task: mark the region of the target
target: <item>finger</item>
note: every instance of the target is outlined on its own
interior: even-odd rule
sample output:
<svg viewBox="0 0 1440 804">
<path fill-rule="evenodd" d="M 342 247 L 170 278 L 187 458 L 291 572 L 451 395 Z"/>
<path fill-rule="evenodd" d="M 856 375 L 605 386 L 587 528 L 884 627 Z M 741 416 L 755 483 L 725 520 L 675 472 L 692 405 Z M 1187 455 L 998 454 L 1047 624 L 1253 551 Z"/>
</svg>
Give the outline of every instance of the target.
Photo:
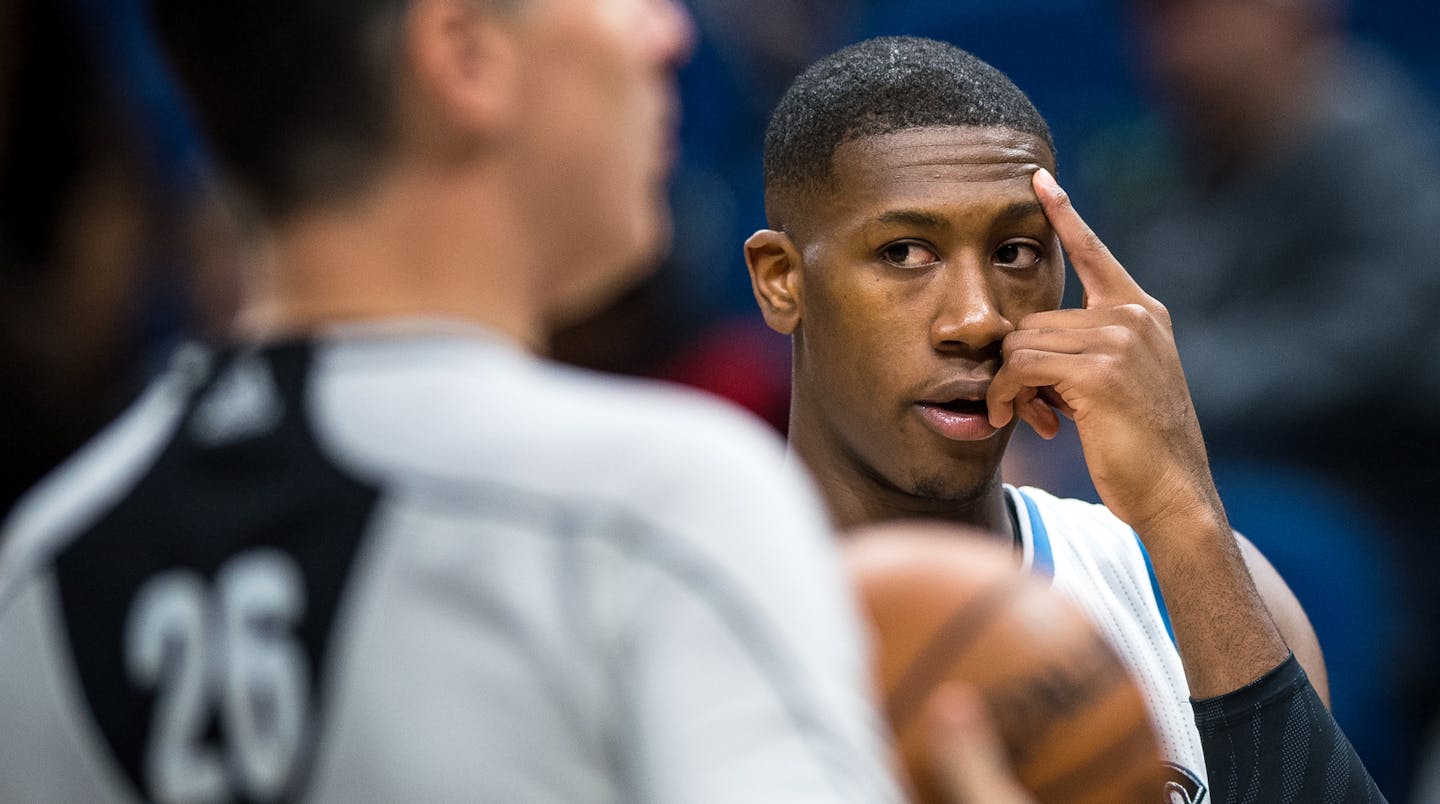
<svg viewBox="0 0 1440 804">
<path fill-rule="evenodd" d="M 1148 308 L 1138 304 L 1125 304 L 1108 307 L 1086 309 L 1080 308 L 1066 308 L 1039 312 L 1026 315 L 1017 323 L 1017 330 L 1060 329 L 1074 329 L 1078 330 L 1133 322 L 1138 314 L 1144 314 Z"/>
<path fill-rule="evenodd" d="M 986 396 L 990 423 L 997 428 L 1005 426 L 1013 416 L 1017 398 L 1028 389 L 1042 389 L 1052 385 L 1051 393 L 1063 397 L 1074 379 L 1095 373 L 1098 361 L 1110 359 L 1107 355 L 1069 354 L 1031 349 L 1019 349 L 1007 354 L 1005 361 L 992 380 Z"/>
<path fill-rule="evenodd" d="M 1051 440 L 1058 434 L 1060 425 L 1058 417 L 1054 410 L 1047 404 L 1045 400 L 1037 395 L 1022 404 L 1017 404 L 1015 410 L 1020 419 L 1025 422 L 1042 438 L 1046 440 Z"/>
<path fill-rule="evenodd" d="M 1075 410 L 1066 402 L 1061 394 L 1052 387 L 1039 388 L 1038 396 L 1053 410 L 1073 421 L 1075 414 Z"/>
<path fill-rule="evenodd" d="M 1039 386 L 1024 383 L 1018 373 L 1013 371 L 1007 371 L 1007 364 L 1002 364 L 988 387 L 985 401 L 990 423 L 995 428 L 1003 428 L 1018 414 L 1028 398 L 1027 394 L 1033 396 Z"/>
<path fill-rule="evenodd" d="M 1050 440 L 1058 433 L 1059 425 L 1058 418 L 1047 403 L 1039 395 L 1039 389 L 1024 387 L 1013 402 L 1014 415 L 1026 423 L 1045 440 Z"/>
<path fill-rule="evenodd" d="M 1114 358 L 1108 354 L 1068 353 L 1031 349 L 1019 349 L 1008 355 L 1006 360 L 991 382 L 990 391 L 995 392 L 998 384 L 1002 394 L 1012 387 L 1016 390 L 1010 393 L 1008 399 L 1001 397 L 1005 402 L 1020 395 L 1019 389 L 1026 388 L 1040 389 L 1049 386 L 1055 386 L 1055 390 L 1062 394 L 1079 379 L 1095 373 L 1108 361 Z"/>
<path fill-rule="evenodd" d="M 1040 168 L 1033 174 L 1032 184 L 1048 219 L 1058 235 L 1084 290 L 1086 307 L 1131 302 L 1139 302 L 1146 298 L 1144 292 L 1113 255 L 1101 240 L 1076 212 L 1068 196 L 1046 169 Z"/>
<path fill-rule="evenodd" d="M 1105 326 L 1095 329 L 1088 328 L 1080 329 L 1057 328 L 1019 329 L 1006 335 L 1001 345 L 1002 365 L 1014 352 L 1024 350 L 1046 351 L 1067 354 L 1079 354 L 1109 345 L 1114 337 L 1113 331 Z"/>
<path fill-rule="evenodd" d="M 1013 402 L 1002 420 L 993 415 L 989 418 L 993 427 L 1002 427 L 1017 415 L 1027 423 L 1044 439 L 1050 440 L 1057 436 L 1060 428 L 1059 415 L 1074 421 L 1077 412 L 1054 388 L 1030 389 L 1036 392 L 1036 396 L 1027 402 Z"/>
<path fill-rule="evenodd" d="M 1071 354 L 1124 354 L 1137 351 L 1150 352 L 1174 348 L 1174 333 L 1166 309 L 1156 301 L 1153 307 L 1131 304 L 1087 310 L 1071 310 L 1029 315 L 1023 319 L 1019 328 L 1007 334 L 1002 341 L 1002 360 L 1008 360 L 1015 351 L 1032 350 Z"/>
<path fill-rule="evenodd" d="M 1008 753 L 978 694 L 972 688 L 959 682 L 949 682 L 936 691 L 926 709 L 928 731 L 932 736 L 930 751 L 937 784 L 950 804 L 1033 804 L 1034 798 L 1019 785 L 1009 761 Z"/>
<path fill-rule="evenodd" d="M 1006 373 L 1003 365 L 992 380 L 986 394 L 986 406 L 988 419 L 991 425 L 998 429 L 1007 425 L 1015 417 L 1016 398 L 1028 388 L 1024 384 L 1016 381 Z"/>
<path fill-rule="evenodd" d="M 1125 325 L 1107 325 L 1085 329 L 1052 329 L 1018 330 L 1008 334 L 1002 342 L 1002 362 L 1011 360 L 1014 354 L 1021 351 L 1074 355 L 1119 355 L 1124 354 L 1143 342 L 1132 327 Z"/>
<path fill-rule="evenodd" d="M 1014 416 L 1027 423 L 1038 433 L 1044 433 L 1048 425 L 1047 419 L 1053 416 L 1044 402 L 1037 399 L 1038 391 L 1032 388 L 1023 388 L 1012 403 Z M 1058 428 L 1058 419 L 1055 423 Z"/>
</svg>

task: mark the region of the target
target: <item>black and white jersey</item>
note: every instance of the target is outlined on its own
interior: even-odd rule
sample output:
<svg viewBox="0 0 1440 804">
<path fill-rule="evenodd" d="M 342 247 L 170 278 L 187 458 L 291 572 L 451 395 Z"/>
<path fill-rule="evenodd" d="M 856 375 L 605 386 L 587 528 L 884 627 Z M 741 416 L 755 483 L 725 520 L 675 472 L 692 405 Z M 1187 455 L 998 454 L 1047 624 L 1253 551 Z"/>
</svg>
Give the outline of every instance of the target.
<svg viewBox="0 0 1440 804">
<path fill-rule="evenodd" d="M 471 328 L 356 326 L 293 342 L 185 350 L 130 411 L 16 507 L 0 546 L 0 802 L 323 802 L 894 801 L 853 603 L 815 492 L 763 427 L 699 396 L 557 368 Z"/>
</svg>

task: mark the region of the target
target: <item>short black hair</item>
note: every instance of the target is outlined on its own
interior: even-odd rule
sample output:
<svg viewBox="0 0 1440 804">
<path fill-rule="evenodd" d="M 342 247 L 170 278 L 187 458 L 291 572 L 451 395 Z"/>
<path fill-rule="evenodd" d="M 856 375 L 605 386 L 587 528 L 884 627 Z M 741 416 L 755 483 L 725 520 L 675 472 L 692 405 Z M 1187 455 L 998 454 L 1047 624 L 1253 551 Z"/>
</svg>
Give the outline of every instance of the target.
<svg viewBox="0 0 1440 804">
<path fill-rule="evenodd" d="M 401 54 L 405 0 L 156 0 L 153 10 L 159 33 L 200 116 L 208 140 L 228 179 L 264 219 L 282 219 L 307 203 L 349 196 L 366 184 L 393 143 L 397 68 Z"/>
<path fill-rule="evenodd" d="M 1054 143 L 1048 126 L 1027 96 L 1003 73 L 964 50 L 947 43 L 920 37 L 878 37 L 850 45 L 814 63 L 796 78 L 777 105 L 767 127 L 764 145 L 764 177 L 769 207 L 772 192 L 814 187 L 830 179 L 834 152 L 843 142 L 917 128 L 940 126 L 1000 126 L 1036 136 L 1054 153 Z"/>
</svg>

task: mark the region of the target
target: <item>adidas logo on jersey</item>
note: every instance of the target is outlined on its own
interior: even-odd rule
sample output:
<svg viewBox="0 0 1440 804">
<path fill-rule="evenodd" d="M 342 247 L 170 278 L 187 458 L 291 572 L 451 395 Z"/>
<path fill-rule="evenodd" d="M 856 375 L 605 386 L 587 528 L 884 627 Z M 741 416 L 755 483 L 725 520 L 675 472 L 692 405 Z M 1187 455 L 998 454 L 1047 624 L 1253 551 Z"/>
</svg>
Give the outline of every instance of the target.
<svg viewBox="0 0 1440 804">
<path fill-rule="evenodd" d="M 215 383 L 197 408 L 191 423 L 192 435 L 202 443 L 214 446 L 266 434 L 278 424 L 283 414 L 283 406 L 268 364 L 255 356 L 242 356 Z"/>
</svg>

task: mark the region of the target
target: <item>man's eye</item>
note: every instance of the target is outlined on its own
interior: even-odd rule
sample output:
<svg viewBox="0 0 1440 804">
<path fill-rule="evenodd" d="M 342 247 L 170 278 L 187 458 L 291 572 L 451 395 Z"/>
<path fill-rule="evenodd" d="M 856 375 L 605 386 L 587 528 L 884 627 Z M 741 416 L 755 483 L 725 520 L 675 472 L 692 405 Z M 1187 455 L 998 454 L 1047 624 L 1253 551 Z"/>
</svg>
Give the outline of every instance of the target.
<svg viewBox="0 0 1440 804">
<path fill-rule="evenodd" d="M 996 250 L 993 257 L 995 263 L 1005 268 L 1021 270 L 1032 268 L 1039 264 L 1043 256 L 1038 248 L 1032 245 L 1024 243 L 1006 243 Z"/>
<path fill-rule="evenodd" d="M 918 243 L 907 241 L 902 241 L 887 245 L 881 249 L 880 256 L 886 262 L 901 268 L 917 268 L 938 262 L 939 258 L 929 249 Z"/>
</svg>

